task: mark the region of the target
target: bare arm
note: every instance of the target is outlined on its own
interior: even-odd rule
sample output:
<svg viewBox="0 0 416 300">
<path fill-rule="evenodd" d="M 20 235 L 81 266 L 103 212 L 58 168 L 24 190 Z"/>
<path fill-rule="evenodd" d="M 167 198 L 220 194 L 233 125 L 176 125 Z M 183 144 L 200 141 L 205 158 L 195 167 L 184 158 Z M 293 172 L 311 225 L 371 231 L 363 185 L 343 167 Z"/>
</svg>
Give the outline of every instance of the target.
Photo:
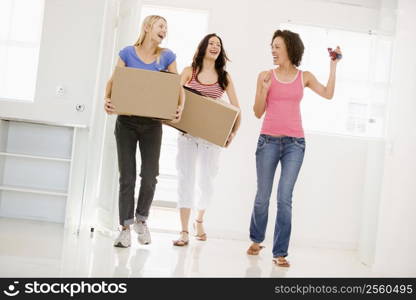
<svg viewBox="0 0 416 300">
<path fill-rule="evenodd" d="M 112 106 L 111 99 L 111 94 L 113 82 L 114 70 L 113 73 L 111 77 L 108 81 L 106 85 L 105 94 L 105 102 L 104 107 L 105 111 L 109 114 L 114 114 L 115 112 L 115 108 L 113 104 Z M 116 66 L 121 67 L 125 67 L 125 65 L 124 61 L 120 58 L 119 57 Z"/>
<path fill-rule="evenodd" d="M 182 77 L 182 73 L 181 76 L 181 82 L 180 84 L 181 88 L 178 107 L 182 112 L 185 102 L 185 93 L 183 88 Z M 175 60 L 174 62 L 169 65 L 168 67 L 168 71 L 174 73 L 178 74 L 177 68 L 177 64 Z"/>
<path fill-rule="evenodd" d="M 305 71 L 304 74 L 305 87 L 308 87 L 317 94 L 324 98 L 329 100 L 333 98 L 335 87 L 335 70 L 331 69 L 328 81 L 326 86 L 325 86 L 319 82 L 316 78 L 311 72 Z"/>
<path fill-rule="evenodd" d="M 234 84 L 230 76 L 227 74 L 228 79 L 229 83 L 226 90 L 227 95 L 231 104 L 239 108 L 240 108 L 239 102 L 236 94 Z M 232 133 L 235 135 L 239 128 L 241 123 L 241 108 L 234 126 L 232 130 Z"/>
<path fill-rule="evenodd" d="M 181 83 L 180 81 L 181 86 L 183 86 L 191 79 L 192 75 L 192 67 L 185 67 L 181 74 Z"/>
<path fill-rule="evenodd" d="M 172 62 L 168 67 L 168 71 L 172 73 L 178 74 L 177 67 L 177 65 L 176 60 Z"/>
<path fill-rule="evenodd" d="M 256 92 L 255 101 L 253 108 L 255 115 L 257 118 L 261 118 L 265 111 L 266 107 L 266 102 L 267 94 L 271 84 L 271 71 L 263 71 L 258 75 Z"/>
<path fill-rule="evenodd" d="M 331 60 L 330 65 L 330 72 L 328 80 L 326 86 L 320 83 L 312 73 L 307 71 L 304 72 L 304 81 L 305 87 L 309 87 L 313 91 L 319 95 L 329 100 L 333 98 L 334 94 L 336 77 L 336 69 L 339 59 Z M 341 50 L 338 46 L 335 51 L 336 52 L 341 54 Z"/>
<path fill-rule="evenodd" d="M 175 117 L 175 118 L 171 121 L 175 123 L 180 121 L 181 115 L 184 107 L 185 101 L 185 93 L 183 88 L 182 77 L 182 73 L 181 76 L 180 91 L 178 105 Z M 176 61 L 173 61 L 168 67 L 168 71 L 172 73 L 178 74 Z"/>
</svg>

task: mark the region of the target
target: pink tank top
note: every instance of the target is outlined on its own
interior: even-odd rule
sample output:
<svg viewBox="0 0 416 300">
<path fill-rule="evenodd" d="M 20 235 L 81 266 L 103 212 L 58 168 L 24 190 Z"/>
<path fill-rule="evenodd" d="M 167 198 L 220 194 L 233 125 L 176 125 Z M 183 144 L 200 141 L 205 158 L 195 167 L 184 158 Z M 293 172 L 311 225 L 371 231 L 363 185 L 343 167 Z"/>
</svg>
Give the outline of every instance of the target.
<svg viewBox="0 0 416 300">
<path fill-rule="evenodd" d="M 274 70 L 272 70 L 271 83 L 266 100 L 266 113 L 263 122 L 261 133 L 269 135 L 283 135 L 293 137 L 304 137 L 300 108 L 300 101 L 302 100 L 304 87 L 303 82 L 303 75 L 302 71 L 298 70 L 297 74 L 293 80 L 289 82 L 285 82 L 279 81 Z"/>
<path fill-rule="evenodd" d="M 192 73 L 192 78 L 185 85 L 201 93 L 202 95 L 215 99 L 221 98 L 222 94 L 223 95 L 224 91 L 221 87 L 218 82 L 211 84 L 201 84 L 197 78 L 196 72 L 194 69 Z"/>
</svg>

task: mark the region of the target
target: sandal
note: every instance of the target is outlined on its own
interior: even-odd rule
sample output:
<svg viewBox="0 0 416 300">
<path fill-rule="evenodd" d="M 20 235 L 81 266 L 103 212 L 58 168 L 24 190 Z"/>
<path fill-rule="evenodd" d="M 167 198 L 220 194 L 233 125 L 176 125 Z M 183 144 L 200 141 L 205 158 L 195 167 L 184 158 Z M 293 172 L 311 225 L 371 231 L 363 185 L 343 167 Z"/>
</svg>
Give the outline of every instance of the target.
<svg viewBox="0 0 416 300">
<path fill-rule="evenodd" d="M 173 243 L 174 246 L 184 246 L 188 245 L 189 241 L 188 234 L 190 233 L 187 231 L 181 231 L 180 234 L 180 238 L 178 240 L 174 240 Z"/>
<path fill-rule="evenodd" d="M 254 244 L 254 243 L 248 248 L 247 253 L 249 255 L 258 255 L 260 251 L 264 248 L 266 247 L 263 246 L 258 244 Z"/>
<path fill-rule="evenodd" d="M 277 265 L 275 266 L 284 267 L 290 267 L 290 265 L 288 261 L 287 261 L 285 257 L 281 256 L 273 258 L 273 263 Z"/>
<path fill-rule="evenodd" d="M 194 237 L 195 236 L 197 240 L 204 241 L 208 240 L 207 239 L 207 237 L 206 233 L 203 233 L 199 235 L 198 236 L 197 231 L 195 223 L 193 223 L 193 226 L 195 233 Z M 195 222 L 198 223 L 202 224 L 204 222 L 196 219 L 195 218 Z"/>
</svg>

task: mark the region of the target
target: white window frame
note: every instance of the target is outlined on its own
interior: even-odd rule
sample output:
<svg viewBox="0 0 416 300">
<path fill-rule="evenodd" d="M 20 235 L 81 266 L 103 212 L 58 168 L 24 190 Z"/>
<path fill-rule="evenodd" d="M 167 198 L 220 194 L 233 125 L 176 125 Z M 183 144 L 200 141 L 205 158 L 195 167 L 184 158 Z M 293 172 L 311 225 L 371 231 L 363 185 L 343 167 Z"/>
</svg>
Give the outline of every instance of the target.
<svg viewBox="0 0 416 300">
<path fill-rule="evenodd" d="M 31 102 L 35 101 L 36 85 L 38 69 L 41 39 L 42 27 L 44 18 L 45 0 L 29 0 L 32 1 L 36 1 L 40 2 L 40 6 L 41 10 L 37 24 L 33 24 L 33 26 L 38 26 L 38 34 L 35 41 L 21 40 L 16 40 L 11 37 L 12 25 L 17 21 L 13 19 L 15 15 L 16 1 L 11 1 L 11 6 L 9 18 L 9 28 L 6 39 L 0 37 L 0 46 L 5 46 L 5 55 L 0 58 L 6 66 L 6 61 L 8 60 L 10 49 L 15 47 L 20 48 L 29 48 L 34 50 L 37 54 L 34 63 L 35 65 L 33 81 L 33 92 L 30 97 L 26 97 L 10 95 L 6 96 L 8 93 L 4 91 L 4 95 L 0 90 L 0 101 L 16 101 Z M 0 74 L 0 89 L 5 88 L 6 88 L 7 74 L 7 70 L 5 73 L 4 69 Z"/>
<path fill-rule="evenodd" d="M 309 128 L 308 124 L 304 124 L 305 131 L 312 133 L 358 137 L 371 138 L 384 138 L 386 134 L 387 107 L 390 96 L 391 83 L 390 78 L 391 67 L 393 48 L 393 36 L 378 34 L 370 29 L 368 32 L 361 32 L 345 29 L 335 29 L 324 26 L 289 22 L 280 24 L 279 28 L 291 30 L 296 32 L 302 27 L 307 28 L 325 30 L 328 36 L 331 32 L 343 32 L 357 34 L 367 35 L 371 44 L 369 66 L 369 76 L 365 81 L 361 80 L 354 81 L 354 80 L 340 77 L 339 72 L 345 62 L 345 58 L 349 53 L 344 53 L 344 60 L 341 60 L 337 68 L 337 79 L 334 98 L 325 105 L 333 105 L 331 101 L 337 101 L 337 93 L 342 85 L 352 86 L 355 83 L 360 83 L 366 86 L 370 86 L 368 99 L 364 101 L 359 99 L 355 102 L 350 102 L 346 109 L 350 109 L 349 118 L 349 125 L 354 126 L 354 130 L 335 130 L 336 126 L 332 126 L 323 130 L 321 129 Z M 386 42 L 390 44 L 390 53 L 386 60 L 387 78 L 383 81 L 378 81 L 375 72 L 377 52 L 377 44 L 381 42 Z M 384 89 L 384 101 L 377 100 L 376 91 L 380 88 Z M 329 64 L 324 66 L 327 70 L 324 77 L 319 80 L 325 85 L 329 74 Z M 374 120 L 375 108 L 378 105 L 381 109 L 379 120 Z M 381 128 L 375 129 L 371 132 L 369 130 L 375 121 L 381 122 Z M 306 102 L 313 92 L 305 90 L 305 94 L 301 105 Z M 334 47 L 337 45 L 325 45 L 324 41 L 320 41 L 323 55 L 327 55 L 325 52 L 325 46 Z M 318 70 L 305 69 L 302 63 L 300 69 L 310 71 L 315 74 Z M 362 126 L 366 127 L 364 131 L 360 132 Z M 308 45 L 305 45 L 305 52 L 308 51 Z M 309 112 L 306 112 L 302 114 L 304 116 Z M 347 128 L 347 122 L 343 125 Z M 322 99 L 323 103 L 328 100 Z M 341 40 L 340 45 L 342 48 L 342 40 Z M 302 39 L 302 32 L 300 34 Z"/>
</svg>

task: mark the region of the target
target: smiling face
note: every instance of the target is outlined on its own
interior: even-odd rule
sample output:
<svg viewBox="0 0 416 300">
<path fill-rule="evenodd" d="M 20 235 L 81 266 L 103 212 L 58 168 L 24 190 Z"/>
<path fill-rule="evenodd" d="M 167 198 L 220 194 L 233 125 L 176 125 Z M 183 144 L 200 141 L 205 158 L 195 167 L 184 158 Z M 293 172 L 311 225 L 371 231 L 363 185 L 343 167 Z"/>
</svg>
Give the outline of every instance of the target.
<svg viewBox="0 0 416 300">
<path fill-rule="evenodd" d="M 278 36 L 273 41 L 271 46 L 272 50 L 273 61 L 274 65 L 280 65 L 288 61 L 289 60 L 286 46 L 284 41 L 282 37 Z"/>
<path fill-rule="evenodd" d="M 150 39 L 154 41 L 158 44 L 160 44 L 166 36 L 167 32 L 167 24 L 165 20 L 161 18 L 155 22 L 151 28 L 146 30 L 149 35 Z"/>
<path fill-rule="evenodd" d="M 221 51 L 221 42 L 219 38 L 215 36 L 213 36 L 209 39 L 208 44 L 205 53 L 205 58 L 214 60 L 215 61 L 218 57 Z"/>
</svg>

